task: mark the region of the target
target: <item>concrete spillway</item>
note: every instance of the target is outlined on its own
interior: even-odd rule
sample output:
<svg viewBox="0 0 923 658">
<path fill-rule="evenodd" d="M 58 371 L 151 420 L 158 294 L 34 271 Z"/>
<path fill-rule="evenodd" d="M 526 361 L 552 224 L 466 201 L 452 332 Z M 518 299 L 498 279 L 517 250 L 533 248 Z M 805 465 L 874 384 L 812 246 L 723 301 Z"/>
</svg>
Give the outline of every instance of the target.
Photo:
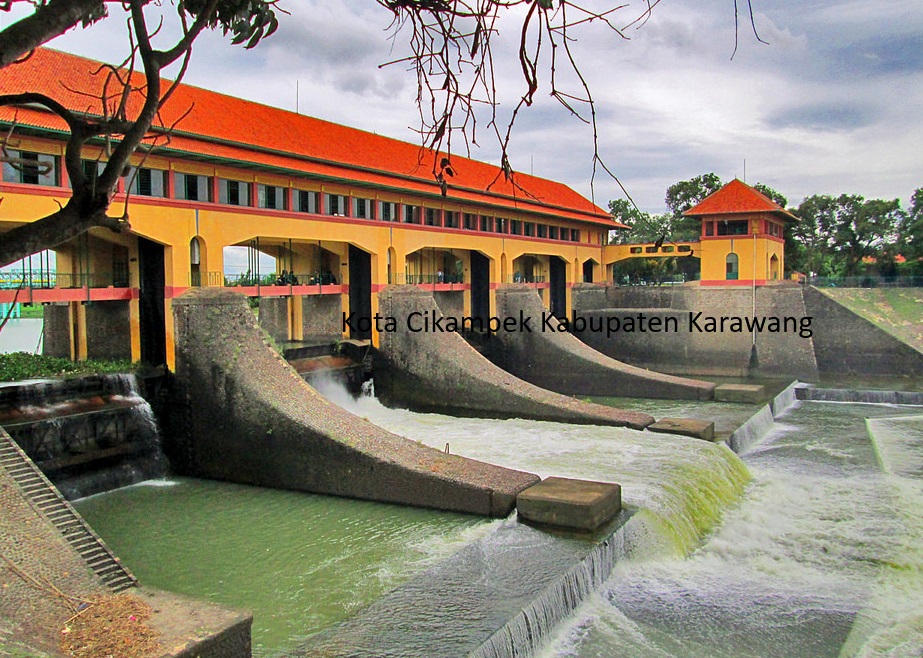
<svg viewBox="0 0 923 658">
<path fill-rule="evenodd" d="M 271 346 L 257 324 L 243 296 L 230 291 L 203 288 L 191 290 L 174 300 L 176 335 L 176 391 L 165 448 L 173 464 L 186 474 L 250 484 L 502 517 L 512 511 L 517 493 L 538 481 L 538 476 L 444 453 L 393 434 L 332 404 L 302 379 Z"/>
<path fill-rule="evenodd" d="M 565 330 L 556 318 L 550 318 L 536 291 L 525 286 L 507 285 L 497 290 L 497 309 L 499 317 L 515 317 L 520 314 L 534 318 L 546 317 L 547 321 L 538 325 L 535 331 L 498 332 L 497 337 L 502 348 L 489 351 L 491 360 L 513 374 L 540 387 L 571 395 L 620 396 L 677 399 L 712 399 L 715 383 L 668 375 L 624 363 L 598 352 Z"/>
<path fill-rule="evenodd" d="M 588 403 L 544 389 L 522 380 L 493 364 L 474 349 L 458 333 L 433 331 L 412 332 L 400 327 L 395 331 L 381 333 L 380 360 L 375 369 L 376 391 L 386 403 L 405 405 L 417 409 L 486 417 L 514 417 L 575 423 L 643 428 L 655 421 L 650 415 Z M 443 317 L 430 292 L 410 287 L 388 287 L 379 294 L 379 302 L 382 315 L 405 319 L 414 313 L 437 318 Z"/>
</svg>

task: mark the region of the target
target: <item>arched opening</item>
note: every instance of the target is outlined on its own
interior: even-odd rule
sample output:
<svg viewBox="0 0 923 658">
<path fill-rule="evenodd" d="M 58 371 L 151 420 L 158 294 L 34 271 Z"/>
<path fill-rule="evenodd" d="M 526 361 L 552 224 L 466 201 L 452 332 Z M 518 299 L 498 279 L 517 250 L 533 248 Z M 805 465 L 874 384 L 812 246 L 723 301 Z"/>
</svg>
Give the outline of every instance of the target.
<svg viewBox="0 0 923 658">
<path fill-rule="evenodd" d="M 202 275 L 203 255 L 204 249 L 199 237 L 193 237 L 190 241 L 190 286 L 195 287 L 203 286 Z"/>
<path fill-rule="evenodd" d="M 585 283 L 592 283 L 594 280 L 594 266 L 597 264 L 594 260 L 590 259 L 583 263 L 582 281 Z"/>
<path fill-rule="evenodd" d="M 566 304 L 566 276 L 567 262 L 559 257 L 553 256 L 549 258 L 549 280 L 550 285 L 549 304 L 551 312 L 559 319 L 565 318 L 567 313 Z"/>
<path fill-rule="evenodd" d="M 780 274 L 779 259 L 777 255 L 773 254 L 770 259 L 769 266 L 770 280 L 777 280 L 780 278 Z"/>
<path fill-rule="evenodd" d="M 726 258 L 726 280 L 739 280 L 739 259 L 736 253 L 730 252 Z"/>
</svg>

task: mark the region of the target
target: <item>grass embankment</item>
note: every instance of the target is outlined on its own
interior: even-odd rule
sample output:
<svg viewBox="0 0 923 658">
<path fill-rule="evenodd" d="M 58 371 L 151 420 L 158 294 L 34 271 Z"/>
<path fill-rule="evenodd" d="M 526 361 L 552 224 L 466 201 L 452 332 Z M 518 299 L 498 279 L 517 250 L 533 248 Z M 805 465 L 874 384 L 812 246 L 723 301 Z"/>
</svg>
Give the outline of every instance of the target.
<svg viewBox="0 0 923 658">
<path fill-rule="evenodd" d="M 51 378 L 102 373 L 133 372 L 136 367 L 128 361 L 103 361 L 91 360 L 79 362 L 74 362 L 68 359 L 39 355 L 35 355 L 22 352 L 7 354 L 0 354 L 0 382 L 13 381 L 41 378 Z"/>
<path fill-rule="evenodd" d="M 872 289 L 831 288 L 822 290 L 830 297 L 867 320 L 918 350 L 923 351 L 923 288 L 878 288 Z"/>
</svg>

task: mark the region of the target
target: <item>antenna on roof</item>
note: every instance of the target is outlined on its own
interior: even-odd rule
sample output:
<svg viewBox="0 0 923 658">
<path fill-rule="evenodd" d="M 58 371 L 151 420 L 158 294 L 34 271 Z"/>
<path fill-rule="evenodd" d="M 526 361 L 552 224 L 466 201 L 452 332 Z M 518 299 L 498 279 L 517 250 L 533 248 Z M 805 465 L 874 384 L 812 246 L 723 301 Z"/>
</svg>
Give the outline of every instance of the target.
<svg viewBox="0 0 923 658">
<path fill-rule="evenodd" d="M 300 89 L 299 85 L 300 81 L 296 78 L 296 113 L 300 114 L 299 101 L 300 93 Z"/>
<path fill-rule="evenodd" d="M 746 169 L 746 158 L 744 158 L 743 161 L 743 181 L 745 184 L 747 180 Z"/>
</svg>

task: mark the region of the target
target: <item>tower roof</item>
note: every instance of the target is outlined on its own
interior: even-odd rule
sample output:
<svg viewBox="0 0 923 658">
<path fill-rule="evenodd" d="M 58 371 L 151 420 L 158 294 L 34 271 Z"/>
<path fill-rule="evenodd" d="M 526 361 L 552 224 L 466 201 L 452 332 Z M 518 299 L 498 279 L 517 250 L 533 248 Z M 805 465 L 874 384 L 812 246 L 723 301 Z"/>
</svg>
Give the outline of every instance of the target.
<svg viewBox="0 0 923 658">
<path fill-rule="evenodd" d="M 771 199 L 754 188 L 736 178 L 715 192 L 708 196 L 695 206 L 683 213 L 685 216 L 698 217 L 760 212 L 774 214 L 784 219 L 793 220 L 798 219 Z"/>
</svg>

